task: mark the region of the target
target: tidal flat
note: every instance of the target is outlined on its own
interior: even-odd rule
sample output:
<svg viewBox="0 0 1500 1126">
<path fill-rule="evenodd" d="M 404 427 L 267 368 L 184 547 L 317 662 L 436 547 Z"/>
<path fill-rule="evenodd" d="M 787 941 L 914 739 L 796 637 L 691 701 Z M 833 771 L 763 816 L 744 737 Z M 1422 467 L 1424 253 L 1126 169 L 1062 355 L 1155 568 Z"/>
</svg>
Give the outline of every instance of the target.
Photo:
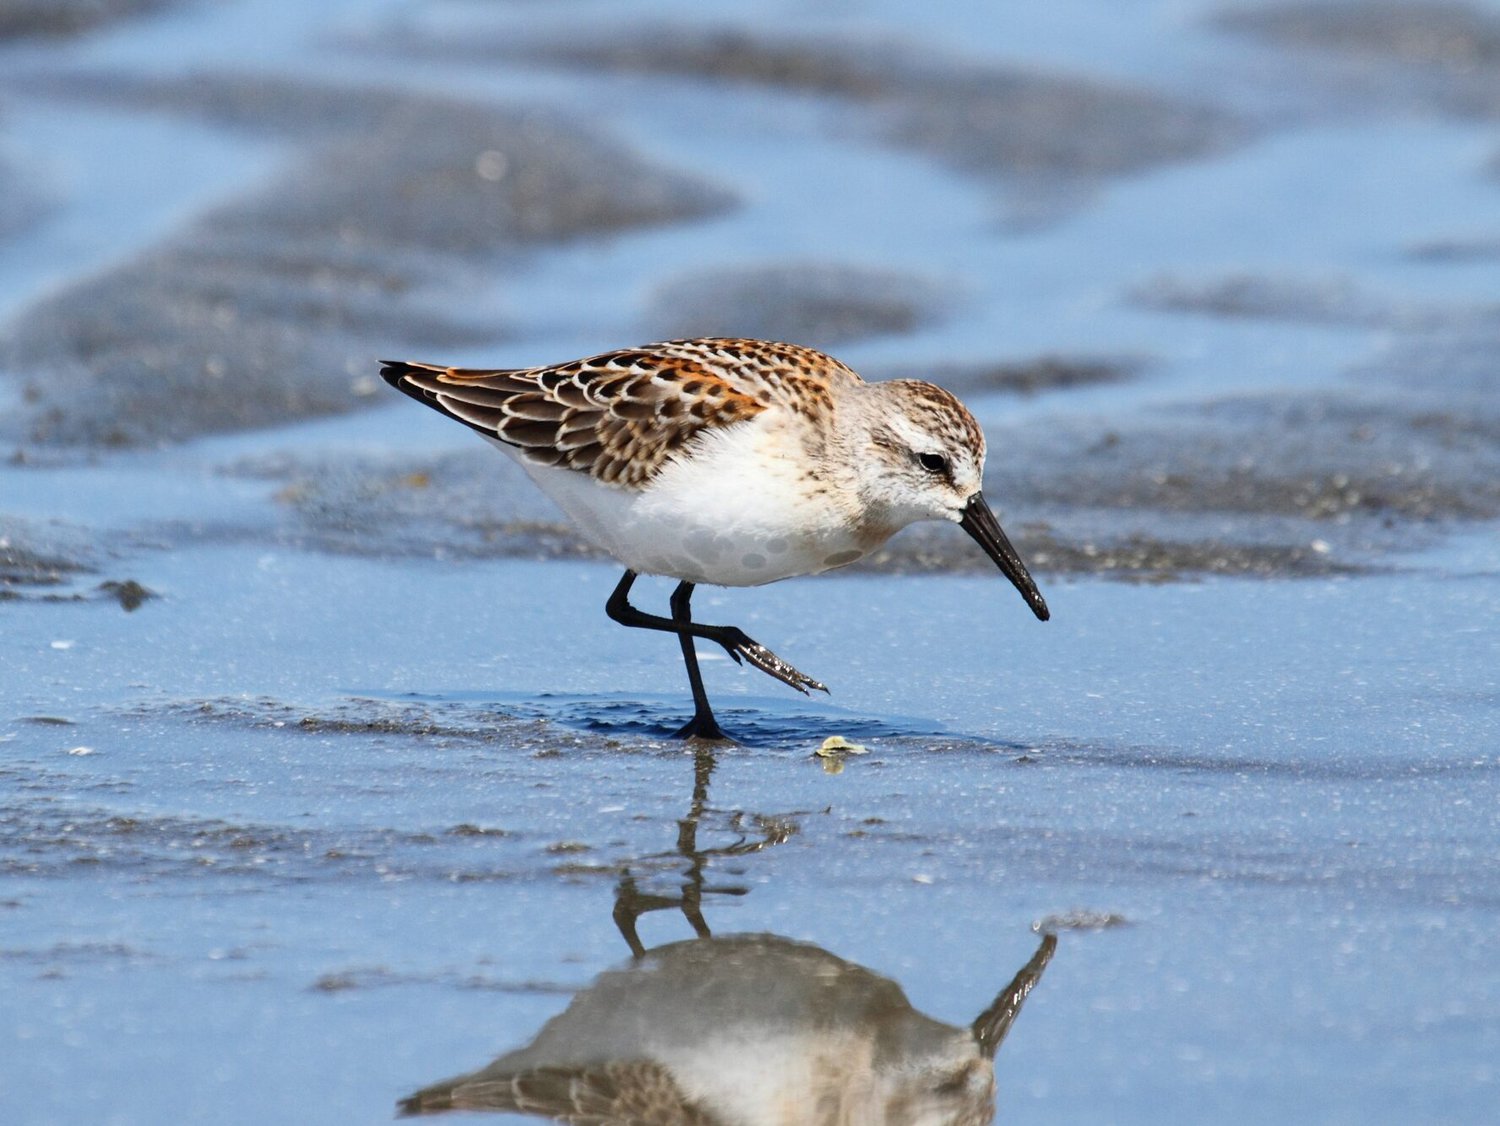
<svg viewBox="0 0 1500 1126">
<path fill-rule="evenodd" d="M 693 1092 L 725 1124 L 767 1089 L 868 1122 L 916 1120 L 1028 1122 L 1483 1122 L 1500 1102 L 1500 309 L 1496 302 L 1496 4 L 1053 4 L 997 15 L 993 5 L 689 6 L 385 0 L 0 4 L 0 1122 L 369 1122 L 466 1106 L 517 1123 L 560 1112 L 558 1088 Z M 381 357 L 523 367 L 684 332 L 754 333 L 826 346 L 870 378 L 929 377 L 965 397 L 987 430 L 989 496 L 1053 608 L 1042 625 L 956 528 L 916 527 L 853 569 L 753 590 L 699 590 L 697 614 L 741 626 L 833 690 L 809 700 L 705 650 L 704 673 L 732 746 L 687 747 L 669 737 L 692 709 L 675 642 L 609 623 L 602 607 L 618 575 L 503 456 L 378 382 Z M 531 1117 L 496 1099 L 506 1085 L 529 1092 Z M 670 583 L 642 580 L 641 604 L 663 607 Z"/>
</svg>

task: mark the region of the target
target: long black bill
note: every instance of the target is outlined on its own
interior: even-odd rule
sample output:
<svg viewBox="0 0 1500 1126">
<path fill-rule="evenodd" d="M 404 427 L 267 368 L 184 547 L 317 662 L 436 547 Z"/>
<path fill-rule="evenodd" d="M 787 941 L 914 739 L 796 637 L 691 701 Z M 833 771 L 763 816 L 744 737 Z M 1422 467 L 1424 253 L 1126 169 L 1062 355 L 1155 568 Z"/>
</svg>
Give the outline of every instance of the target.
<svg viewBox="0 0 1500 1126">
<path fill-rule="evenodd" d="M 1056 948 L 1057 940 L 1055 934 L 1048 933 L 1026 966 L 1021 969 L 1007 987 L 1000 992 L 987 1010 L 972 1022 L 971 1032 L 985 1058 L 993 1060 L 998 1049 L 1013 1025 L 1028 995 L 1039 981 Z"/>
<path fill-rule="evenodd" d="M 1022 560 L 1006 536 L 981 493 L 975 493 L 963 510 L 960 526 L 978 543 L 1023 596 L 1038 619 L 1046 621 L 1050 616 L 1046 603 Z"/>
</svg>

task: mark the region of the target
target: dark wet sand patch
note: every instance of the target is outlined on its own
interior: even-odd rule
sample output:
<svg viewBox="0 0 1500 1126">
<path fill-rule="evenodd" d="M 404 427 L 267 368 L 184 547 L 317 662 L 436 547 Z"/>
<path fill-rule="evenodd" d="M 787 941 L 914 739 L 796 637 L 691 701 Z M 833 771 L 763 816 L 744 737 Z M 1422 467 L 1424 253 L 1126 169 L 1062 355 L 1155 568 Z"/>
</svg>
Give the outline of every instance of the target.
<svg viewBox="0 0 1500 1126">
<path fill-rule="evenodd" d="M 865 372 L 870 379 L 910 378 L 930 381 L 961 395 L 992 393 L 1026 395 L 1127 382 L 1138 377 L 1150 362 L 1143 357 L 1046 354 L 1033 357 L 983 362 L 958 363 L 939 361 L 926 365 L 907 362 Z"/>
<path fill-rule="evenodd" d="M 73 36 L 107 24 L 137 16 L 151 14 L 182 5 L 183 0 L 0 0 L 0 40 L 34 37 L 56 38 Z"/>
<path fill-rule="evenodd" d="M 484 259 L 529 242 L 543 244 L 707 217 L 735 205 L 726 188 L 653 164 L 623 145 L 555 111 L 485 103 L 376 85 L 330 85 L 272 77 L 214 73 L 155 80 L 120 74 L 69 75 L 48 85 L 47 92 L 62 98 L 169 113 L 268 136 L 326 143 L 298 163 L 282 188 L 259 199 L 260 222 L 314 237 L 315 242 L 277 241 L 271 252 L 321 271 L 366 267 L 356 252 L 394 250 Z M 398 286 L 411 284 L 404 270 L 393 275 L 375 266 L 378 278 Z M 321 253 L 324 241 L 354 248 L 333 256 Z"/>
<path fill-rule="evenodd" d="M 1477 233 L 1469 235 L 1458 235 L 1429 238 L 1414 242 L 1406 248 L 1406 255 L 1416 261 L 1437 264 L 1466 264 L 1500 259 L 1500 234 Z M 1490 164 L 1492 174 L 1500 179 L 1500 156 Z"/>
<path fill-rule="evenodd" d="M 1304 55 L 1308 77 L 1318 84 L 1348 90 L 1363 98 L 1349 108 L 1434 108 L 1457 116 L 1488 118 L 1500 117 L 1500 14 L 1468 4 L 1403 0 L 1336 0 L 1320 3 L 1299 2 L 1231 8 L 1213 19 L 1213 26 Z M 1335 69 L 1327 66 L 1328 59 L 1337 61 Z"/>
<path fill-rule="evenodd" d="M 658 27 L 574 40 L 517 43 L 513 37 L 484 39 L 471 33 L 461 40 L 430 38 L 416 47 L 441 58 L 552 64 L 593 71 L 608 70 L 667 80 L 741 84 L 844 101 L 868 111 L 864 126 L 897 147 L 914 151 L 1003 188 L 1019 217 L 1045 219 L 1067 210 L 1092 184 L 1167 164 L 1221 153 L 1247 140 L 1249 128 L 1227 112 L 1134 87 L 1027 69 L 987 66 L 900 46 L 772 37 L 748 31 Z M 396 50 L 415 49 L 404 34 Z"/>
<path fill-rule="evenodd" d="M 298 704 L 267 697 L 223 697 L 142 705 L 122 713 L 130 717 L 173 718 L 195 725 L 223 725 L 243 730 L 280 731 L 292 736 L 383 737 L 424 740 L 439 748 L 469 747 L 539 758 L 597 752 L 608 754 L 663 749 L 670 754 L 679 753 L 683 745 L 674 739 L 655 745 L 650 740 L 665 740 L 680 723 L 670 724 L 650 705 L 591 696 L 572 707 L 548 699 L 502 704 L 442 699 L 401 699 L 350 697 L 317 706 Z M 447 830 L 455 837 L 508 835 L 461 823 Z M 619 721 L 621 711 L 630 713 L 634 722 Z"/>
<path fill-rule="evenodd" d="M 1220 26 L 1261 36 L 1282 44 L 1385 57 L 1466 73 L 1489 64 L 1500 64 L 1500 16 L 1465 3 L 1388 0 L 1336 0 L 1322 3 L 1299 0 L 1295 3 L 1268 4 L 1224 13 L 1215 19 Z"/>
<path fill-rule="evenodd" d="M 572 995 L 579 987 L 562 983 L 532 980 L 514 980 L 498 977 L 479 968 L 471 969 L 442 969 L 421 973 L 399 972 L 383 966 L 367 966 L 329 972 L 319 976 L 309 987 L 310 991 L 330 994 L 403 985 L 436 986 L 444 988 L 535 995 Z"/>
<path fill-rule="evenodd" d="M 0 600 L 39 599 L 58 601 L 80 600 L 87 596 L 83 584 L 91 584 L 103 564 L 104 552 L 96 537 L 88 530 L 75 525 L 56 522 L 41 522 L 0 513 Z"/>
<path fill-rule="evenodd" d="M 159 596 L 132 579 L 105 581 L 87 591 L 77 591 L 69 593 L 24 593 L 6 585 L 0 579 L 0 602 L 21 601 L 48 603 L 114 602 L 127 612 L 134 612 L 146 602 Z"/>
<path fill-rule="evenodd" d="M 1055 933 L 1062 930 L 1103 930 L 1133 925 L 1125 915 L 1114 912 L 1098 911 L 1083 909 L 1076 909 L 1046 916 L 1033 923 L 1033 931 L 1044 934 Z"/>
<path fill-rule="evenodd" d="M 23 311 L 0 350 L 0 362 L 21 376 L 28 409 L 6 429 L 15 440 L 96 446 L 158 443 L 348 411 L 383 399 L 373 366 L 380 355 L 495 340 L 505 327 L 476 324 L 450 312 L 459 287 L 483 286 L 495 268 L 540 245 L 703 216 L 728 206 L 724 192 L 650 164 L 619 145 L 553 115 L 390 91 L 219 76 L 178 81 L 98 80 L 63 89 L 74 96 L 113 99 L 212 119 L 223 102 L 238 109 L 237 124 L 304 138 L 305 147 L 288 172 L 263 192 L 217 209 L 159 247 L 103 275 L 75 284 Z"/>
<path fill-rule="evenodd" d="M 1061 742 L 1035 747 L 1029 752 L 1039 764 L 1049 767 L 1139 771 L 1249 779 L 1278 779 L 1293 785 L 1299 781 L 1365 783 L 1375 786 L 1401 780 L 1415 781 L 1446 776 L 1490 777 L 1500 773 L 1500 757 L 1484 752 L 1456 757 L 1437 750 L 1425 759 L 1373 752 L 1361 755 L 1313 756 L 1297 754 L 1286 748 L 1267 748 L 1269 753 L 1259 756 L 1240 754 L 1210 754 L 1180 746 Z"/>
<path fill-rule="evenodd" d="M 1028 547 L 1027 562 L 1037 571 L 1068 574 L 1101 574 L 1129 582 L 1173 582 L 1204 575 L 1269 578 L 1307 577 L 1362 573 L 1372 569 L 1331 557 L 1330 548 L 1318 540 L 1305 544 L 1245 544 L 1212 539 L 1184 542 L 1158 538 L 1139 532 L 1116 539 L 1085 539 L 1081 542 L 1050 537 L 1044 533 L 1033 532 L 1022 536 Z"/>
<path fill-rule="evenodd" d="M 256 283 L 253 259 L 235 265 L 226 286 L 201 288 L 191 265 L 169 250 L 75 285 L 29 309 L 17 322 L 4 345 L 6 367 L 20 374 L 30 409 L 5 429 L 13 441 L 90 446 L 125 446 L 183 440 L 199 434 L 262 426 L 349 410 L 373 398 L 376 388 L 360 374 L 372 370 L 368 344 L 320 326 L 306 316 L 306 296 L 287 286 L 283 306 L 242 310 L 236 291 L 241 282 Z M 400 312 L 392 312 L 388 331 L 400 339 Z"/>
<path fill-rule="evenodd" d="M 393 874 L 449 880 L 518 878 L 528 869 L 497 865 L 500 850 L 526 864 L 510 841 L 461 838 L 371 826 L 313 827 L 234 822 L 211 818 L 133 814 L 74 805 L 62 810 L 49 802 L 18 802 L 0 808 L 0 825 L 5 843 L 0 849 L 0 873 L 66 877 L 84 868 L 127 874 L 139 880 L 228 877 L 299 881 L 314 879 L 389 879 Z"/>
<path fill-rule="evenodd" d="M 1500 306 L 1407 301 L 1371 293 L 1344 279 L 1324 281 L 1247 274 L 1195 282 L 1161 278 L 1136 290 L 1135 301 L 1159 308 L 1222 317 L 1306 322 L 1380 330 L 1389 335 L 1380 354 L 1352 368 L 1349 390 L 1218 400 L 1175 411 L 1170 425 L 1140 421 L 1102 434 L 1086 427 L 1043 449 L 1021 434 L 1021 497 L 1028 503 L 1067 503 L 1102 509 L 1218 513 L 1311 521 L 1331 530 L 1313 534 L 1351 552 L 1348 563 L 1400 549 L 1392 530 L 1500 517 Z"/>
<path fill-rule="evenodd" d="M 1369 292 L 1350 278 L 1307 278 L 1246 273 L 1202 279 L 1187 279 L 1161 275 L 1134 288 L 1128 299 L 1147 308 L 1238 319 L 1320 323 L 1405 331 L 1431 331 L 1481 324 L 1500 325 L 1500 305 L 1448 305 L 1396 298 Z"/>
<path fill-rule="evenodd" d="M 58 586 L 72 581 L 78 574 L 91 572 L 93 568 L 80 560 L 44 553 L 13 542 L 6 537 L 0 540 L 0 593 L 22 586 Z"/>
<path fill-rule="evenodd" d="M 652 293 L 647 314 L 648 335 L 662 339 L 705 336 L 736 336 L 789 341 L 824 349 L 867 337 L 906 333 L 937 320 L 943 303 L 941 286 L 894 271 L 811 262 L 692 272 L 669 281 Z"/>
<path fill-rule="evenodd" d="M 32 948 L 18 947 L 0 948 L 0 961 L 32 962 L 46 967 L 45 974 L 60 973 L 64 967 L 75 965 L 95 965 L 120 962 L 136 964 L 152 960 L 152 955 L 145 951 L 123 943 L 99 942 L 61 942 L 45 948 Z"/>
<path fill-rule="evenodd" d="M 1001 487 L 1026 508 L 1065 507 L 1300 518 L 1315 521 L 1421 521 L 1487 519 L 1500 515 L 1500 448 L 1477 440 L 1454 444 L 1436 422 L 1446 414 L 1442 403 L 1375 401 L 1335 395 L 1227 399 L 1171 412 L 1171 419 L 1103 432 L 1087 426 L 1051 431 L 1044 441 L 1027 433 L 1006 435 L 1008 466 Z"/>
<path fill-rule="evenodd" d="M 154 715 L 166 714 L 196 723 L 226 724 L 246 728 L 284 730 L 290 733 L 360 735 L 393 735 L 470 742 L 504 741 L 508 743 L 527 742 L 546 735 L 537 720 L 509 715 L 497 708 L 451 703 L 402 702 L 361 698 L 346 699 L 316 708 L 293 704 L 267 697 L 225 698 L 173 703 L 149 710 Z"/>
<path fill-rule="evenodd" d="M 1500 443 L 1500 328 L 1433 335 L 1409 335 L 1392 342 L 1382 354 L 1356 369 L 1355 376 L 1367 381 L 1394 385 L 1415 396 L 1423 406 L 1413 414 L 1412 424 L 1447 448 L 1475 448 L 1482 453 Z M 1429 401 L 1437 389 L 1448 392 L 1446 401 Z"/>
<path fill-rule="evenodd" d="M 447 558 L 603 558 L 603 554 L 581 539 L 561 514 L 510 459 L 476 440 L 471 450 L 438 456 L 359 457 L 281 455 L 239 462 L 224 469 L 227 474 L 284 482 L 274 495 L 284 517 L 275 534 L 279 543 L 342 554 L 382 557 Z"/>
<path fill-rule="evenodd" d="M 0 602 L 15 601 L 70 603 L 90 601 L 112 601 L 129 613 L 159 595 L 132 578 L 111 579 L 95 582 L 104 552 L 94 535 L 74 525 L 44 524 L 0 514 Z"/>
<path fill-rule="evenodd" d="M 1207 575 L 1261 578 L 1297 578 L 1360 573 L 1373 569 L 1370 565 L 1346 561 L 1333 553 L 1333 547 L 1311 537 L 1305 542 L 1241 542 L 1198 528 L 1202 538 L 1188 538 L 1194 529 L 1179 523 L 1172 528 L 1185 538 L 1151 533 L 1139 527 L 1129 530 L 1094 531 L 1081 520 L 1078 527 L 1057 527 L 1045 521 L 1005 522 L 1008 535 L 1033 573 L 1040 576 L 1097 575 L 1127 582 L 1156 583 L 1184 581 Z M 995 566 L 960 529 L 934 523 L 912 527 L 848 569 L 852 573 L 917 574 L 958 573 L 999 576 Z M 1136 525 L 1156 523 L 1137 518 Z"/>
</svg>

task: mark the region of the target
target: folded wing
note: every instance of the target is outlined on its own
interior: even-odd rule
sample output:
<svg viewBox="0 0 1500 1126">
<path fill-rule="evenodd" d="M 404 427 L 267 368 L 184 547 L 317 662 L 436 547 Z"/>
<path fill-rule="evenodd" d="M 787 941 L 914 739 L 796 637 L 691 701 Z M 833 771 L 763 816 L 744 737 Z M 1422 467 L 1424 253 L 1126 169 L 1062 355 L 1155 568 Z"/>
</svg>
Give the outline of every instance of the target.
<svg viewBox="0 0 1500 1126">
<path fill-rule="evenodd" d="M 519 451 L 530 462 L 584 472 L 604 483 L 636 488 L 651 479 L 675 452 L 702 431 L 745 421 L 767 407 L 769 398 L 742 390 L 718 364 L 651 348 L 618 351 L 554 367 L 509 370 L 468 369 L 413 362 L 384 361 L 380 373 L 390 384 L 411 397 Z"/>
</svg>

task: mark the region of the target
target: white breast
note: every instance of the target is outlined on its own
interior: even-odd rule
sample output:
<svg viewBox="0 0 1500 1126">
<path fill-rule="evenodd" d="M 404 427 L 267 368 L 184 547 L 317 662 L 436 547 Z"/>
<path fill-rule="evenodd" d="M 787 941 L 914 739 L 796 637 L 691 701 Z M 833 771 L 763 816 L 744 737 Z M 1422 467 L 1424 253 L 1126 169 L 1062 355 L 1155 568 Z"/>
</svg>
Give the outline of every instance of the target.
<svg viewBox="0 0 1500 1126">
<path fill-rule="evenodd" d="M 832 484 L 811 478 L 799 445 L 788 441 L 786 429 L 768 412 L 744 423 L 700 434 L 682 455 L 668 463 L 642 490 L 605 486 L 579 471 L 522 463 L 529 475 L 577 524 L 584 536 L 631 570 L 722 586 L 752 586 L 841 566 L 861 557 L 877 544 L 859 536 L 856 498 Z"/>
</svg>

